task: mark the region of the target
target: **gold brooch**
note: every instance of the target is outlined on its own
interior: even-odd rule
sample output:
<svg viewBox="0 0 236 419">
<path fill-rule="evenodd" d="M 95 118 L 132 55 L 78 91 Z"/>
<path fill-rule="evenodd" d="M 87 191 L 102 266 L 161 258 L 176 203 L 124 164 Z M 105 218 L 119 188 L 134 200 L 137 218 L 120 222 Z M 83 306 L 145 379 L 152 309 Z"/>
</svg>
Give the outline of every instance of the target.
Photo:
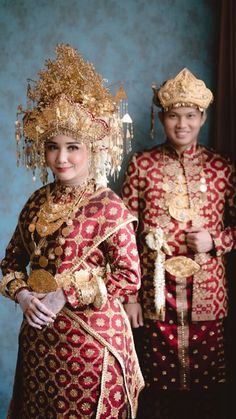
<svg viewBox="0 0 236 419">
<path fill-rule="evenodd" d="M 193 275 L 197 273 L 200 269 L 200 265 L 198 265 L 195 261 L 190 258 L 183 256 L 175 256 L 177 257 L 172 257 L 164 262 L 164 266 L 167 272 L 174 276 L 179 277 L 188 277 Z"/>
</svg>

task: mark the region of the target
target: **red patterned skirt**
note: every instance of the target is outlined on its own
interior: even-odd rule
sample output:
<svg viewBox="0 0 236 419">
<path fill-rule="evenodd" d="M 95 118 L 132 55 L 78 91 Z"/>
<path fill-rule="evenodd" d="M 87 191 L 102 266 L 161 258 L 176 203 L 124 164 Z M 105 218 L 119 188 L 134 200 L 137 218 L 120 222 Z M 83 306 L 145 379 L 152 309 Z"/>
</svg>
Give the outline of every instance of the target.
<svg viewBox="0 0 236 419">
<path fill-rule="evenodd" d="M 8 419 L 78 419 L 97 418 L 101 419 L 116 418 L 124 419 L 130 417 L 130 410 L 126 392 L 121 368 L 114 355 L 93 336 L 76 324 L 75 320 L 63 313 L 57 316 L 54 326 L 49 326 L 39 330 L 31 327 L 24 321 L 22 325 L 19 340 L 19 350 L 13 395 L 8 414 Z"/>
</svg>

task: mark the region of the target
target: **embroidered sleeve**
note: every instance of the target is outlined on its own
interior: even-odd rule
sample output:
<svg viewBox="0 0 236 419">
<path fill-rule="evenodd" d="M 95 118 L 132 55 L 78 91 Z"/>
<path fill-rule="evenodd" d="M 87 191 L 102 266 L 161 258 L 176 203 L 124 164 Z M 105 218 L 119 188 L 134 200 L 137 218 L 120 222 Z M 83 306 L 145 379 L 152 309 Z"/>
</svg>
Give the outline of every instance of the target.
<svg viewBox="0 0 236 419">
<path fill-rule="evenodd" d="M 25 248 L 20 232 L 19 226 L 18 225 L 7 247 L 4 259 L 1 262 L 1 269 L 3 274 L 3 278 L 1 284 L 1 293 L 5 296 L 10 298 L 14 300 L 16 292 L 21 288 L 27 287 L 26 281 L 27 277 L 27 273 L 26 268 L 29 262 L 29 256 Z"/>
<path fill-rule="evenodd" d="M 225 197 L 225 211 L 224 222 L 225 228 L 223 229 L 221 228 L 215 231 L 211 231 L 211 235 L 213 240 L 216 253 L 217 256 L 220 256 L 236 248 L 236 176 L 235 172 L 231 166 L 229 173 L 227 181 L 227 187 Z"/>
<path fill-rule="evenodd" d="M 105 245 L 105 250 L 109 264 L 110 269 L 107 273 L 106 286 L 107 286 L 108 294 L 120 297 L 123 303 L 136 302 L 138 298 L 138 290 L 140 287 L 140 270 L 139 259 L 134 230 L 132 223 L 129 223 L 120 229 L 106 240 Z"/>
<path fill-rule="evenodd" d="M 81 274 L 86 271 L 81 270 L 73 274 L 74 278 L 71 277 L 66 281 L 63 274 L 56 276 L 57 283 L 60 276 L 63 281 L 63 290 L 70 305 L 75 308 L 85 306 L 91 304 L 97 307 L 101 307 L 106 301 L 107 295 L 119 296 L 122 302 L 126 303 L 131 302 L 136 302 L 138 298 L 137 292 L 140 286 L 140 269 L 139 260 L 133 224 L 130 222 L 114 233 L 103 242 L 101 246 L 102 252 L 108 262 L 106 268 L 89 268 L 89 278 L 82 280 Z"/>
</svg>

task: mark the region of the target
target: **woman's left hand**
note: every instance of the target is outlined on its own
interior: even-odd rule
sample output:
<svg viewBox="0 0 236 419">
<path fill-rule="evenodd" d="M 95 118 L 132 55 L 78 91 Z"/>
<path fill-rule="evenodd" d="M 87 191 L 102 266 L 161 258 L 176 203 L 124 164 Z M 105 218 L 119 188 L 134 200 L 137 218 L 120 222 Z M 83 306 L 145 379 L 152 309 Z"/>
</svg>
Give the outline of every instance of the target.
<svg viewBox="0 0 236 419">
<path fill-rule="evenodd" d="M 51 311 L 55 314 L 58 314 L 64 306 L 66 302 L 66 298 L 64 293 L 62 289 L 60 287 L 58 290 L 51 292 L 47 293 L 41 300 L 42 303 Z"/>
</svg>

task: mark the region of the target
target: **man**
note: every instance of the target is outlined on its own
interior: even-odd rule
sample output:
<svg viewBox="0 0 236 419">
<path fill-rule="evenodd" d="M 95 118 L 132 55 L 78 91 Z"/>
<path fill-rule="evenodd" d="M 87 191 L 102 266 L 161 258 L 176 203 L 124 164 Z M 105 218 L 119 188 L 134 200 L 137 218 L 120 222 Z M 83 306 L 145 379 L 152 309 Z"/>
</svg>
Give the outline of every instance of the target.
<svg viewBox="0 0 236 419">
<path fill-rule="evenodd" d="M 220 416 L 218 389 L 222 392 L 225 380 L 224 320 L 227 314 L 228 298 L 225 274 L 224 255 L 234 247 L 236 233 L 235 194 L 235 179 L 232 167 L 228 161 L 218 154 L 198 144 L 198 134 L 206 119 L 206 110 L 213 99 L 212 92 L 185 67 L 174 79 L 167 81 L 158 89 L 154 86 L 154 105 L 160 107 L 159 117 L 166 135 L 166 142 L 149 150 L 134 154 L 128 166 L 123 189 L 123 198 L 128 206 L 139 219 L 139 226 L 137 237 L 142 269 L 142 285 L 140 294 L 125 306 L 132 326 L 136 328 L 144 324 L 142 336 L 142 366 L 147 386 L 140 402 L 140 417 L 173 419 L 179 417 L 213 419 Z"/>
</svg>

